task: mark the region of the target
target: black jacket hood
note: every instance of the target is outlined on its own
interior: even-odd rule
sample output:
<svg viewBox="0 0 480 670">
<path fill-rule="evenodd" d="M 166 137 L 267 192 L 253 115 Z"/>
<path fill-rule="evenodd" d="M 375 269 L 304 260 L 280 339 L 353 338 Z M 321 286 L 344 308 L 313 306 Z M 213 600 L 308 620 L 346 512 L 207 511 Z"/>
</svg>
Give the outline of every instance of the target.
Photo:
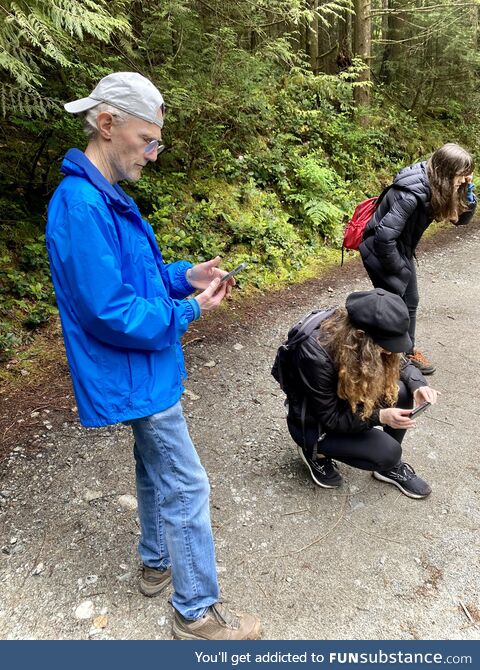
<svg viewBox="0 0 480 670">
<path fill-rule="evenodd" d="M 405 189 L 407 189 L 414 194 L 420 199 L 426 208 L 430 201 L 431 197 L 431 191 L 426 169 L 427 167 L 427 162 L 423 161 L 404 168 L 396 175 L 393 183 Z"/>
</svg>

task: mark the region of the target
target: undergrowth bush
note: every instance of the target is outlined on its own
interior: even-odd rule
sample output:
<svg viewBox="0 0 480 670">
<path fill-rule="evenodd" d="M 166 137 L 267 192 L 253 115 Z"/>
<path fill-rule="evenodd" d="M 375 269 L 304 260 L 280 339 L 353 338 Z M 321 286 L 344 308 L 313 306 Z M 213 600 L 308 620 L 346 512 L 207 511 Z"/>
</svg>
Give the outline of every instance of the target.
<svg viewBox="0 0 480 670">
<path fill-rule="evenodd" d="M 262 190 L 255 185 L 252 179 L 239 183 L 231 183 L 210 177 L 198 178 L 193 184 L 183 183 L 183 190 L 179 184 L 161 184 L 162 190 L 152 208 L 149 220 L 155 231 L 164 259 L 168 262 L 180 258 L 185 258 L 194 262 L 206 260 L 218 254 L 223 257 L 223 267 L 231 267 L 243 261 L 247 261 L 249 283 L 259 287 L 263 285 L 293 278 L 307 256 L 302 232 L 289 222 L 289 217 L 275 193 Z"/>
</svg>

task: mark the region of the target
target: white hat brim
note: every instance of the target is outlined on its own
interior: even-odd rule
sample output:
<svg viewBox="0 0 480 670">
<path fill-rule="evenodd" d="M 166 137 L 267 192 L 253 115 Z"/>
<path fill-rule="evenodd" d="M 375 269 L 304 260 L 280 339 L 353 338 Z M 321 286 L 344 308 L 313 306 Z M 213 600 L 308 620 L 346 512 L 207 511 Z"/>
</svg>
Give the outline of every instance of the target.
<svg viewBox="0 0 480 670">
<path fill-rule="evenodd" d="M 74 114 L 80 113 L 92 108 L 98 105 L 101 101 L 95 99 L 88 96 L 84 98 L 67 103 L 64 104 L 64 107 L 67 112 Z"/>
</svg>

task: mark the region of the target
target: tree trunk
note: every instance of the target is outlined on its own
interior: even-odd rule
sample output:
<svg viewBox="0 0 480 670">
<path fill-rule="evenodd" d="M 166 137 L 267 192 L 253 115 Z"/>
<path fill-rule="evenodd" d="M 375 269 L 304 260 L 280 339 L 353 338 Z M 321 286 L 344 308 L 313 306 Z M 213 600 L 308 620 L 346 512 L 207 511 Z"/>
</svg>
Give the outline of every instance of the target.
<svg viewBox="0 0 480 670">
<path fill-rule="evenodd" d="M 382 62 L 380 68 L 380 77 L 386 84 L 391 83 L 393 78 L 392 65 L 401 58 L 404 52 L 404 48 L 401 40 L 406 38 L 411 33 L 411 29 L 406 21 L 408 5 L 408 0 L 382 0 L 386 5 L 386 9 L 395 10 L 395 13 L 390 13 L 382 19 L 382 38 L 385 42 L 382 57 Z"/>
<path fill-rule="evenodd" d="M 473 46 L 475 51 L 478 51 L 480 44 L 479 28 L 480 10 L 478 6 L 472 9 L 472 14 L 473 14 L 472 18 L 474 30 Z"/>
<path fill-rule="evenodd" d="M 353 47 L 352 42 L 352 14 L 346 14 L 343 18 L 338 20 L 338 51 L 336 59 L 336 64 L 338 72 L 352 66 Z"/>
<path fill-rule="evenodd" d="M 337 71 L 337 60 L 339 53 L 339 24 L 344 23 L 336 19 L 334 23 L 328 28 L 319 24 L 318 37 L 318 48 L 319 54 L 318 56 L 319 70 L 328 74 L 335 74 Z"/>
<path fill-rule="evenodd" d="M 354 0 L 355 17 L 354 24 L 354 51 L 355 55 L 360 57 L 368 67 L 359 76 L 358 82 L 369 82 L 371 78 L 370 70 L 371 54 L 371 0 Z M 370 87 L 363 86 L 355 88 L 355 101 L 358 106 L 365 106 L 369 104 L 370 100 Z"/>
<path fill-rule="evenodd" d="M 309 27 L 307 30 L 308 42 L 308 52 L 311 68 L 314 73 L 317 74 L 319 67 L 318 57 L 319 55 L 319 26 L 318 15 L 317 13 L 319 0 L 311 0 L 310 6 L 313 11 L 313 17 Z"/>
</svg>

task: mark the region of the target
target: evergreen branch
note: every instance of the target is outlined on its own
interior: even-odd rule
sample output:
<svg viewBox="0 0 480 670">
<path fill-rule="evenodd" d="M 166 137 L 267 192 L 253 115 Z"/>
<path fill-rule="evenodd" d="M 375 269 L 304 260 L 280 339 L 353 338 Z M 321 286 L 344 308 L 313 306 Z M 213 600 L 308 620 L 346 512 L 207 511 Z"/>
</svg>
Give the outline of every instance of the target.
<svg viewBox="0 0 480 670">
<path fill-rule="evenodd" d="M 23 116 L 30 118 L 35 117 L 40 117 L 47 118 L 49 112 L 57 110 L 61 108 L 61 104 L 58 100 L 42 95 L 32 88 L 21 88 L 0 82 L 0 108 L 3 117 L 12 114 Z"/>
<path fill-rule="evenodd" d="M 443 4 L 433 5 L 422 7 L 415 7 L 388 9 L 371 10 L 366 16 L 366 18 L 371 18 L 377 16 L 389 15 L 392 16 L 399 16 L 403 14 L 418 13 L 427 13 L 436 10 L 451 10 L 462 9 L 470 7 L 474 7 L 478 8 L 479 6 L 478 2 L 467 2 L 465 3 Z"/>
</svg>

